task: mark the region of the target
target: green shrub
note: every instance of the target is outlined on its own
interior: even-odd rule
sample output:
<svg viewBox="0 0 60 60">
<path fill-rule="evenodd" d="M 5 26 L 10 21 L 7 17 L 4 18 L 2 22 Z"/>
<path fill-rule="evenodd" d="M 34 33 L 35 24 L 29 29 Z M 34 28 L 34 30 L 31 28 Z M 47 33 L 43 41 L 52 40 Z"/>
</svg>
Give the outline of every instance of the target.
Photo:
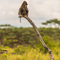
<svg viewBox="0 0 60 60">
<path fill-rule="evenodd" d="M 24 48 L 18 47 L 14 49 L 14 53 L 18 54 L 22 54 L 21 55 L 25 53 L 25 51 L 24 47 L 22 47 Z"/>
</svg>

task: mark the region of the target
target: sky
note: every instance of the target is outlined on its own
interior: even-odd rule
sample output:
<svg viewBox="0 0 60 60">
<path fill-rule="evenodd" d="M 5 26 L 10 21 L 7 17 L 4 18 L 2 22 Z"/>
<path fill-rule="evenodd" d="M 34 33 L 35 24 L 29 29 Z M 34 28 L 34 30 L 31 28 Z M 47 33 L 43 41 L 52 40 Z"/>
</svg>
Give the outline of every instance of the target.
<svg viewBox="0 0 60 60">
<path fill-rule="evenodd" d="M 43 25 L 41 23 L 46 21 L 52 19 L 56 18 L 60 20 L 60 0 L 25 0 L 26 1 L 28 2 L 29 16 L 33 22 L 34 22 L 37 27 L 41 27 Z M 21 27 L 32 27 L 30 23 L 24 18 L 21 19 L 21 23 L 20 24 L 20 19 L 18 17 L 18 11 L 21 5 L 24 0 L 6 0 L 0 0 L 0 25 L 3 24 L 10 24 L 14 26 Z"/>
</svg>

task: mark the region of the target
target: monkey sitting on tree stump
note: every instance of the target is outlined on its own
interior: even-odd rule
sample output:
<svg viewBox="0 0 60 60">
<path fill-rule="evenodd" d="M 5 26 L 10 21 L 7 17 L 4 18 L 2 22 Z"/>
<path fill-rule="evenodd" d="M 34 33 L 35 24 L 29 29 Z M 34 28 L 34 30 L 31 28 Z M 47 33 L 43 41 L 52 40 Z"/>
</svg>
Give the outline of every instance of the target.
<svg viewBox="0 0 60 60">
<path fill-rule="evenodd" d="M 19 14 L 20 21 L 21 23 L 21 17 L 28 16 L 28 10 L 27 5 L 28 5 L 26 1 L 24 1 L 19 9 L 18 16 Z"/>
</svg>

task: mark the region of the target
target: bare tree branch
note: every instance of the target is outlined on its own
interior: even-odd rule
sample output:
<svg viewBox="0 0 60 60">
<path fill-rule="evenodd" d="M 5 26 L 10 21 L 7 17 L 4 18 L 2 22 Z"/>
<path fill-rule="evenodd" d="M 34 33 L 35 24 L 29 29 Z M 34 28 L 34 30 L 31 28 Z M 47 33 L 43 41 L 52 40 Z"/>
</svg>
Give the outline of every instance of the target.
<svg viewBox="0 0 60 60">
<path fill-rule="evenodd" d="M 40 41 L 44 47 L 48 52 L 50 56 L 51 60 L 55 60 L 54 59 L 52 52 L 47 46 L 42 39 L 41 35 L 38 30 L 34 23 L 32 21 L 29 17 L 25 15 L 24 18 L 26 18 L 33 27 L 35 30 L 37 34 Z"/>
<path fill-rule="evenodd" d="M 46 50 L 49 52 L 51 60 L 55 60 L 54 59 L 52 52 L 47 46 L 42 39 L 42 38 L 37 28 L 30 18 L 28 17 L 28 13 L 27 2 L 25 0 L 22 4 L 22 6 L 19 10 L 19 14 L 18 14 L 20 18 L 22 17 L 26 18 L 33 27 L 35 30 L 37 34 L 40 41 Z"/>
</svg>

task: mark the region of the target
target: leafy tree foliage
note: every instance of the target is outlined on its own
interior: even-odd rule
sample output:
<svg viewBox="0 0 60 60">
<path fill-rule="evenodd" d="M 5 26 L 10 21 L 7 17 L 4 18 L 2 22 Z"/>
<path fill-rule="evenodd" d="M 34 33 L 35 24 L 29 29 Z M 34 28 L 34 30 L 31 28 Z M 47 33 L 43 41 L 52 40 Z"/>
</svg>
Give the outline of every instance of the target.
<svg viewBox="0 0 60 60">
<path fill-rule="evenodd" d="M 48 21 L 47 21 L 41 24 L 44 24 L 42 25 L 52 24 L 52 23 L 56 26 L 57 23 L 59 28 L 60 28 L 60 20 L 56 19 L 52 19 Z"/>
</svg>

